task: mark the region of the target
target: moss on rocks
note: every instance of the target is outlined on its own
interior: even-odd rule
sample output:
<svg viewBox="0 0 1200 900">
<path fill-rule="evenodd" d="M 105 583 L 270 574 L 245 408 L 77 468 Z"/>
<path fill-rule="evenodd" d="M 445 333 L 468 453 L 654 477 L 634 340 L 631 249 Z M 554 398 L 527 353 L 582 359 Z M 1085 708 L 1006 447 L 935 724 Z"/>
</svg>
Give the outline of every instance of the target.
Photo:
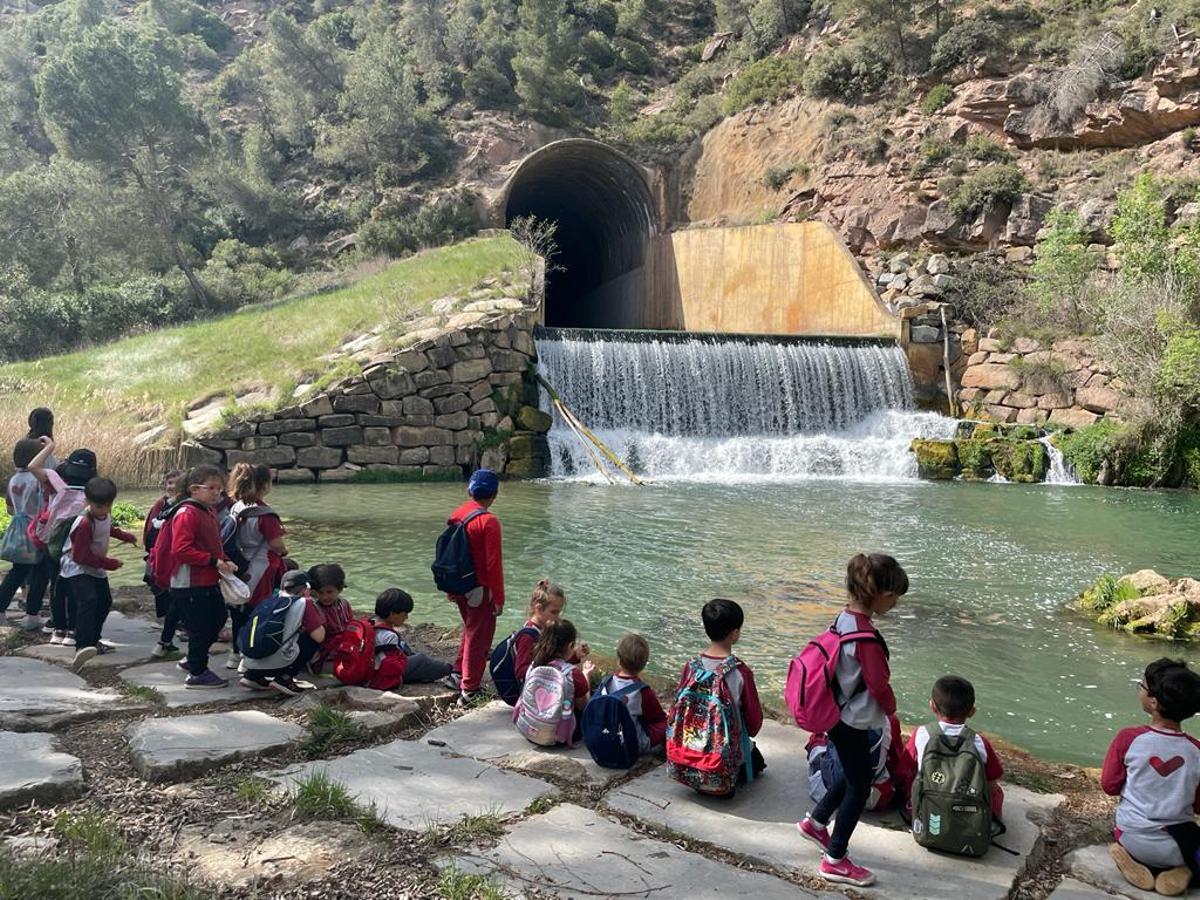
<svg viewBox="0 0 1200 900">
<path fill-rule="evenodd" d="M 919 477 L 927 479 L 936 480 L 945 480 L 954 478 L 959 472 L 959 460 L 956 442 L 951 440 L 914 439 L 909 447 L 917 459 Z"/>
<path fill-rule="evenodd" d="M 1045 447 L 1037 440 L 1017 440 L 1004 438 L 988 441 L 992 462 L 996 471 L 1009 481 L 1021 483 L 1036 483 L 1044 480 L 1049 468 L 1049 459 Z"/>
<path fill-rule="evenodd" d="M 1200 581 L 1190 578 L 1182 578 L 1172 581 L 1151 570 L 1143 570 L 1120 578 L 1110 575 L 1104 575 L 1077 597 L 1076 606 L 1094 616 L 1099 623 L 1111 628 L 1146 637 L 1170 640 L 1200 640 Z"/>
<path fill-rule="evenodd" d="M 986 480 L 992 477 L 995 471 L 991 453 L 990 441 L 985 438 L 973 438 L 957 441 L 957 452 L 963 478 L 970 480 Z"/>
</svg>

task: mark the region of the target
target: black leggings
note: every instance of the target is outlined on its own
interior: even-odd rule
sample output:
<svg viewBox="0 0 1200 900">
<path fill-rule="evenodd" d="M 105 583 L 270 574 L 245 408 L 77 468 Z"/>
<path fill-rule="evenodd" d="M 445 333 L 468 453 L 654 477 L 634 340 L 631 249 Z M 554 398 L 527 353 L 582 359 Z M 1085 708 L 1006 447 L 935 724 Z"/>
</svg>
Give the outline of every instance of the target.
<svg viewBox="0 0 1200 900">
<path fill-rule="evenodd" d="M 832 859 L 841 859 L 846 855 L 848 844 L 866 804 L 872 777 L 871 744 L 868 731 L 855 728 L 840 722 L 827 733 L 828 741 L 835 747 L 842 765 L 843 777 L 829 788 L 825 796 L 812 811 L 811 817 L 820 824 L 827 824 L 836 812 L 836 820 L 827 854 Z"/>
<path fill-rule="evenodd" d="M 32 564 L 14 564 L 0 584 L 0 610 L 6 610 L 10 604 L 17 589 L 28 581 L 25 598 L 25 607 L 27 615 L 36 615 L 41 611 L 43 599 L 55 568 L 51 560 L 44 556 L 39 562 Z"/>
</svg>

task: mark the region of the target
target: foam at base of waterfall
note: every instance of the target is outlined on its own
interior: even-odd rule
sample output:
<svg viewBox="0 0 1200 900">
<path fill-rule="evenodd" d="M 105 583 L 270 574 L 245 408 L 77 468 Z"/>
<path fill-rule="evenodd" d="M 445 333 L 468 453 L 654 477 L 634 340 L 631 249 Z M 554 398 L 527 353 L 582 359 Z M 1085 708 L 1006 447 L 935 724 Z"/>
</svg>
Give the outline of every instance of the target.
<svg viewBox="0 0 1200 900">
<path fill-rule="evenodd" d="M 935 413 L 890 410 L 877 413 L 843 431 L 817 434 L 718 436 L 675 436 L 624 429 L 604 429 L 595 433 L 621 458 L 633 466 L 650 481 L 732 482 L 829 479 L 881 482 L 917 480 L 917 466 L 909 445 L 914 438 L 948 438 L 953 436 L 957 421 Z M 567 428 L 556 425 L 549 436 L 553 477 L 595 481 L 603 480 L 577 438 Z"/>
<path fill-rule="evenodd" d="M 1039 440 L 1046 448 L 1050 464 L 1043 483 L 1058 485 L 1077 485 L 1081 483 L 1061 452 L 1052 442 L 1049 437 L 1044 437 Z"/>
</svg>

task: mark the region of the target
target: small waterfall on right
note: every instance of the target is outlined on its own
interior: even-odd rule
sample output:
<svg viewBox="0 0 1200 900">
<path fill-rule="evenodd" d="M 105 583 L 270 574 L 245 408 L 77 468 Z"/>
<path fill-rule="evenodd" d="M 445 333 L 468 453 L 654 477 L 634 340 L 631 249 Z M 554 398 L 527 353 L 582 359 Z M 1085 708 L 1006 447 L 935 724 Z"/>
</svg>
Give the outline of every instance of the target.
<svg viewBox="0 0 1200 900">
<path fill-rule="evenodd" d="M 952 437 L 956 420 L 912 409 L 912 382 L 904 354 L 897 346 L 882 344 L 842 345 L 825 343 L 630 335 L 629 340 L 575 330 L 537 339 L 540 371 L 570 409 L 628 464 L 651 479 L 725 482 L 766 479 L 828 478 L 877 481 L 916 479 L 917 470 L 909 445 L 915 437 Z M 553 476 L 592 478 L 596 470 L 573 433 L 557 416 L 549 437 Z"/>
</svg>

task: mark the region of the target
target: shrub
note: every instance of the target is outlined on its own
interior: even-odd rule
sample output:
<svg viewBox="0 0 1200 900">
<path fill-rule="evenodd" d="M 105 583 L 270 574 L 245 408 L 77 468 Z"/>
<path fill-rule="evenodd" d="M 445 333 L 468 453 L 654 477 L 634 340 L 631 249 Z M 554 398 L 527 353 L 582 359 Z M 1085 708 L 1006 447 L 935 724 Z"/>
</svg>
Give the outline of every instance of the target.
<svg viewBox="0 0 1200 900">
<path fill-rule="evenodd" d="M 1057 440 L 1057 446 L 1078 477 L 1085 482 L 1094 483 L 1106 461 L 1111 462 L 1118 449 L 1127 442 L 1124 429 L 1114 421 L 1103 419 L 1095 423 L 1061 437 Z"/>
<path fill-rule="evenodd" d="M 1030 292 L 1037 302 L 1042 317 L 1064 325 L 1075 333 L 1081 333 L 1091 326 L 1094 293 L 1093 276 L 1098 266 L 1098 259 L 1088 249 L 1088 231 L 1077 213 L 1058 208 L 1046 217 L 1044 234 L 1037 243 L 1036 258 L 1031 268 Z"/>
<path fill-rule="evenodd" d="M 516 104 L 517 97 L 512 83 L 491 58 L 485 56 L 479 60 L 465 76 L 463 82 L 463 88 L 467 98 L 477 106 L 484 109 L 508 109 Z"/>
<path fill-rule="evenodd" d="M 653 60 L 642 44 L 627 37 L 617 37 L 612 42 L 617 58 L 617 68 L 621 71 L 633 74 L 649 74 L 653 68 Z"/>
<path fill-rule="evenodd" d="M 859 102 L 882 89 L 891 74 L 890 64 L 887 58 L 878 52 L 878 48 L 869 47 L 865 42 L 848 46 L 828 47 L 818 52 L 811 60 L 803 76 L 803 86 L 806 92 L 814 96 L 841 100 L 845 102 Z"/>
<path fill-rule="evenodd" d="M 993 165 L 963 179 L 962 184 L 950 199 L 950 210 L 958 216 L 971 217 L 983 211 L 1003 205 L 1011 205 L 1029 186 L 1024 174 L 1014 165 Z"/>
<path fill-rule="evenodd" d="M 582 58 L 593 72 L 603 72 L 609 70 L 616 60 L 616 55 L 608 38 L 601 31 L 593 30 L 583 35 L 578 44 L 580 54 Z"/>
<path fill-rule="evenodd" d="M 775 102 L 794 94 L 802 79 L 803 63 L 796 55 L 789 54 L 781 56 L 772 56 L 754 63 L 742 70 L 728 87 L 725 97 L 725 109 L 728 114 L 733 114 L 753 104 L 764 102 Z"/>
<path fill-rule="evenodd" d="M 930 59 L 930 68 L 937 72 L 947 71 L 1000 44 L 1001 32 L 996 23 L 976 18 L 953 25 L 947 29 L 934 44 Z"/>
<path fill-rule="evenodd" d="M 932 114 L 948 105 L 954 97 L 954 91 L 949 85 L 942 83 L 935 86 L 928 91 L 922 101 L 921 107 L 923 112 L 927 114 Z"/>
<path fill-rule="evenodd" d="M 422 248 L 440 246 L 471 235 L 479 230 L 480 224 L 475 209 L 475 194 L 466 190 L 458 190 L 430 202 L 414 211 L 401 210 L 398 204 L 388 203 L 382 204 L 373 211 L 370 219 L 359 227 L 359 246 L 368 253 L 380 253 L 396 256 Z"/>
<path fill-rule="evenodd" d="M 964 149 L 968 157 L 977 161 L 990 162 L 1010 162 L 1013 158 L 1011 152 L 1004 146 L 988 136 L 976 134 L 969 137 L 965 143 Z"/>
<path fill-rule="evenodd" d="M 1018 276 L 998 258 L 980 254 L 969 257 L 965 266 L 960 266 L 956 271 L 956 283 L 950 298 L 961 316 L 978 329 L 999 323 L 1008 316 L 1020 294 L 1021 284 Z"/>
<path fill-rule="evenodd" d="M 206 285 L 221 307 L 231 310 L 252 303 L 284 297 L 295 285 L 295 276 L 284 268 L 279 255 L 269 248 L 254 247 L 235 239 L 223 239 L 216 244 L 211 257 L 202 274 Z"/>
<path fill-rule="evenodd" d="M 790 179 L 797 169 L 794 165 L 776 165 L 769 167 L 763 177 L 763 182 L 767 187 L 777 191 L 781 189 Z"/>
<path fill-rule="evenodd" d="M 959 148 L 954 142 L 941 136 L 934 135 L 925 138 L 921 144 L 920 151 L 922 162 L 927 166 L 932 166 L 950 159 L 958 152 Z"/>
<path fill-rule="evenodd" d="M 1189 324 L 1175 327 L 1170 334 L 1154 386 L 1157 392 L 1171 402 L 1193 412 L 1200 412 L 1200 326 Z"/>
</svg>

